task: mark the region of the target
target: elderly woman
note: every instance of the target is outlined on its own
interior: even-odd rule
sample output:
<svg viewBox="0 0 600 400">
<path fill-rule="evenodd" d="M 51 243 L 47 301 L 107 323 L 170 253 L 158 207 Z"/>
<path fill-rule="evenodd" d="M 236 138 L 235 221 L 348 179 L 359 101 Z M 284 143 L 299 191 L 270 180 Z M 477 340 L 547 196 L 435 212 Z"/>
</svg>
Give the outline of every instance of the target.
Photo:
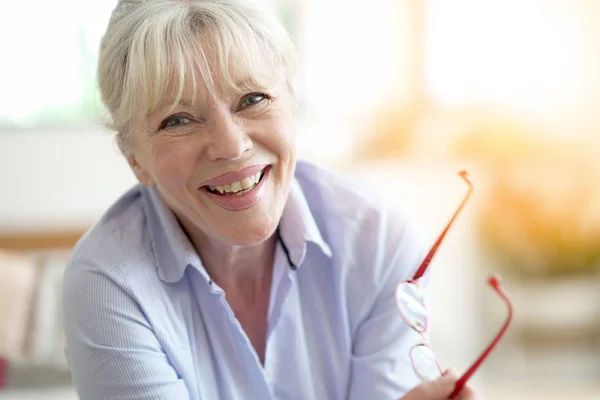
<svg viewBox="0 0 600 400">
<path fill-rule="evenodd" d="M 101 93 L 120 147 L 140 184 L 124 194 L 77 244 L 64 279 L 64 307 L 67 353 L 75 386 L 82 399 L 204 399 L 208 400 L 267 399 L 445 399 L 455 386 L 455 373 L 421 384 L 412 367 L 408 351 L 420 338 L 398 315 L 393 295 L 397 283 L 410 277 L 425 254 L 407 221 L 388 212 L 369 192 L 330 171 L 295 160 L 295 102 L 292 82 L 296 67 L 295 51 L 285 31 L 269 14 L 245 0 L 137 0 L 118 3 L 101 44 L 98 74 Z M 462 398 L 472 398 L 468 387 L 462 391 Z"/>
</svg>

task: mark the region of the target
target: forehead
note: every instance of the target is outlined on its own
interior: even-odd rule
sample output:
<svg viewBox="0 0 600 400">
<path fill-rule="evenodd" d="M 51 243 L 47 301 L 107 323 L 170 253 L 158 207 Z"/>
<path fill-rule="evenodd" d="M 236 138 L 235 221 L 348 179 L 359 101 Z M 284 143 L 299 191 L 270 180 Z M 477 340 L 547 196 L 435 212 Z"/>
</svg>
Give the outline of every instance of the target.
<svg viewBox="0 0 600 400">
<path fill-rule="evenodd" d="M 195 35 L 188 43 L 164 52 L 152 60 L 154 67 L 149 70 L 141 84 L 145 89 L 138 92 L 147 94 L 141 100 L 146 115 L 169 103 L 174 106 L 184 100 L 195 103 L 207 103 L 219 98 L 225 98 L 252 91 L 264 90 L 273 86 L 283 79 L 284 75 L 282 67 L 274 63 L 267 50 L 247 45 L 242 41 L 225 42 L 224 38 L 214 37 L 214 34 L 206 33 L 202 35 Z"/>
</svg>

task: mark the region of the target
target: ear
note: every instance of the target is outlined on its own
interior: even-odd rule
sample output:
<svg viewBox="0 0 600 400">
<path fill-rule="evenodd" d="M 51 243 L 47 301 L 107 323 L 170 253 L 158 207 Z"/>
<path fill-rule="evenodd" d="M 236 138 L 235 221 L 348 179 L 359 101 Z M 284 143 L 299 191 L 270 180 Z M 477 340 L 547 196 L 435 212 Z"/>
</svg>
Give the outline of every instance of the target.
<svg viewBox="0 0 600 400">
<path fill-rule="evenodd" d="M 147 186 L 153 186 L 154 182 L 150 174 L 141 166 L 133 152 L 129 152 L 126 156 L 127 161 L 133 172 L 136 177 L 141 184 Z"/>
</svg>

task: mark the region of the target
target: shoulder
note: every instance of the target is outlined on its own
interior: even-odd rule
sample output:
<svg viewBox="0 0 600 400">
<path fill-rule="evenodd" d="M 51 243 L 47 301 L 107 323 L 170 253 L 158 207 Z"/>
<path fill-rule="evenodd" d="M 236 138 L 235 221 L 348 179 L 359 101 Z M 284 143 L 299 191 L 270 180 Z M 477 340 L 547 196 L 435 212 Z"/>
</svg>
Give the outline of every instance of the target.
<svg viewBox="0 0 600 400">
<path fill-rule="evenodd" d="M 143 190 L 142 186 L 135 186 L 114 203 L 98 221 L 79 241 L 74 248 L 65 273 L 64 282 L 65 290 L 78 287 L 82 280 L 97 276 L 106 277 L 120 286 L 131 280 L 130 274 L 139 272 L 139 268 L 132 268 L 133 266 L 146 265 L 151 267 L 153 258 L 149 235 L 146 225 L 146 220 L 141 192 Z"/>
<path fill-rule="evenodd" d="M 393 257 L 402 242 L 408 242 L 418 247 L 421 243 L 418 221 L 405 209 L 396 204 L 391 204 L 381 196 L 381 190 L 386 188 L 378 188 L 338 172 L 306 162 L 302 161 L 297 164 L 296 176 L 314 218 L 323 236 L 334 248 L 343 245 L 345 250 L 352 249 L 354 253 L 361 253 L 360 249 L 370 246 L 370 256 Z"/>
<path fill-rule="evenodd" d="M 361 311 L 365 312 L 376 300 L 377 296 L 387 296 L 399 281 L 410 279 L 425 255 L 425 246 L 418 222 L 408 211 L 395 204 L 390 204 L 379 193 L 379 189 L 336 172 L 301 161 L 297 167 L 296 178 L 299 182 L 321 234 L 332 250 L 332 272 L 340 284 L 352 289 L 353 295 L 361 305 Z"/>
<path fill-rule="evenodd" d="M 363 207 L 377 206 L 381 199 L 377 195 L 373 196 L 364 186 L 364 182 L 358 182 L 349 176 L 325 167 L 305 161 L 298 161 L 296 167 L 295 178 L 300 184 L 309 203 L 314 202 L 321 202 L 326 206 L 332 199 L 341 198 L 347 200 L 346 205 L 341 204 L 337 204 L 331 209 L 335 209 L 339 213 L 346 213 L 351 214 L 354 205 L 359 205 Z"/>
</svg>

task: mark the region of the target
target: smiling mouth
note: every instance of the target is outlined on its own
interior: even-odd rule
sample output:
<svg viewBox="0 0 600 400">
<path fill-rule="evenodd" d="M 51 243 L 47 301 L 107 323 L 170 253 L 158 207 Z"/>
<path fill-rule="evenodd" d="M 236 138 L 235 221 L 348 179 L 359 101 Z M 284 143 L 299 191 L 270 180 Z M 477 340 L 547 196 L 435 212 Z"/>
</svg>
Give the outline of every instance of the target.
<svg viewBox="0 0 600 400">
<path fill-rule="evenodd" d="M 225 185 L 213 186 L 204 186 L 205 189 L 210 193 L 221 196 L 240 196 L 245 194 L 253 190 L 262 180 L 265 174 L 266 168 L 257 173 L 248 177 L 247 177 L 240 181 L 235 181 Z"/>
</svg>

